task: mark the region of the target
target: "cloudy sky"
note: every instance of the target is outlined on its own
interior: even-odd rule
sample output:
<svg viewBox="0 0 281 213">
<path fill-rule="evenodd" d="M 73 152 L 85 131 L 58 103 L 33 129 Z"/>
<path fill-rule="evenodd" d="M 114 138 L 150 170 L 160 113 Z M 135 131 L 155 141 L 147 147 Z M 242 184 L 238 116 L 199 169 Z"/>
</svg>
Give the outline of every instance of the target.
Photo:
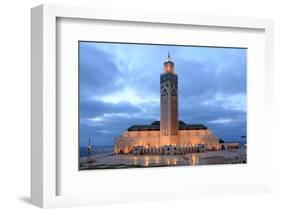
<svg viewBox="0 0 281 213">
<path fill-rule="evenodd" d="M 175 64 L 175 70 L 178 75 L 179 83 L 179 119 L 191 124 L 204 124 L 223 140 L 240 140 L 242 135 L 246 135 L 246 81 L 247 49 L 180 46 L 152 45 L 124 44 L 80 42 L 79 72 L 80 76 L 80 146 L 86 145 L 90 135 L 94 145 L 113 145 L 114 137 L 118 136 L 130 126 L 136 124 L 149 124 L 155 120 L 159 120 L 160 108 L 160 74 L 163 70 L 163 63 L 169 52 Z"/>
</svg>

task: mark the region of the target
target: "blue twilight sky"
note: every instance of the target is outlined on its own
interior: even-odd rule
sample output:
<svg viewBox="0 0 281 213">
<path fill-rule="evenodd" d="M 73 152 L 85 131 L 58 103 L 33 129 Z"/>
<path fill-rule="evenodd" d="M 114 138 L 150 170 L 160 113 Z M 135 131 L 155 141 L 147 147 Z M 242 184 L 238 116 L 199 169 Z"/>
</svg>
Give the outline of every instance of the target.
<svg viewBox="0 0 281 213">
<path fill-rule="evenodd" d="M 247 49 L 177 46 L 125 44 L 85 42 L 80 42 L 80 56 L 79 60 L 80 84 L 80 146 L 87 145 L 89 136 L 91 136 L 93 145 L 113 145 L 114 137 L 118 136 L 130 126 L 136 124 L 147 124 L 160 119 L 160 74 L 163 70 L 163 63 L 169 51 L 175 66 L 175 70 L 178 75 L 179 83 L 179 119 L 191 124 L 204 124 L 223 140 L 241 140 L 241 136 L 246 134 L 246 83 Z"/>
</svg>

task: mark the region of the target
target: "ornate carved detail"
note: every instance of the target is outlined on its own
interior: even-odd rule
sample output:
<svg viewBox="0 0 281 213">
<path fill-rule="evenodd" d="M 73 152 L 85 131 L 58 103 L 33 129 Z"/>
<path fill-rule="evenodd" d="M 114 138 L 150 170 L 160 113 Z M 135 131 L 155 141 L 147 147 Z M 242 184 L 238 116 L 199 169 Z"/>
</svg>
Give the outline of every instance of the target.
<svg viewBox="0 0 281 213">
<path fill-rule="evenodd" d="M 168 94 L 168 92 L 166 88 L 165 87 L 162 91 L 161 95 L 163 96 L 167 96 Z"/>
<path fill-rule="evenodd" d="M 171 95 L 173 96 L 177 96 L 177 91 L 175 87 L 172 91 Z"/>
</svg>

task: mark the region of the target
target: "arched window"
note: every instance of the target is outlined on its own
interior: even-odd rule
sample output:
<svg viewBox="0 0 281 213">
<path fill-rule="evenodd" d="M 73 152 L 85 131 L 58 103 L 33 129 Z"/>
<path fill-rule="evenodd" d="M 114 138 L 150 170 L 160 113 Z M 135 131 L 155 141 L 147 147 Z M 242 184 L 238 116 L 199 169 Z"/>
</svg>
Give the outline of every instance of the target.
<svg viewBox="0 0 281 213">
<path fill-rule="evenodd" d="M 162 96 L 167 96 L 168 94 L 167 89 L 165 87 L 162 92 Z"/>
</svg>

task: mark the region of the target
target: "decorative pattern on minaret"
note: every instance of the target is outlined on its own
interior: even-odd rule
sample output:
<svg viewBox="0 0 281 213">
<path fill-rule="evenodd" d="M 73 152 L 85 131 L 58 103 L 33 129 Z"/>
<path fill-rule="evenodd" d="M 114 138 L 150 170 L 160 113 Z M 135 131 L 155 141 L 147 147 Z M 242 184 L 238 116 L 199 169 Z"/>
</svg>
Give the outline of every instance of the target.
<svg viewBox="0 0 281 213">
<path fill-rule="evenodd" d="M 170 57 L 170 53 L 168 53 L 168 57 L 164 63 L 164 72 L 160 76 L 160 92 L 161 96 L 160 105 L 161 103 L 160 109 L 161 113 L 160 122 L 160 144 L 165 145 L 178 144 L 178 87 L 178 77 L 174 70 L 174 63 Z"/>
</svg>

